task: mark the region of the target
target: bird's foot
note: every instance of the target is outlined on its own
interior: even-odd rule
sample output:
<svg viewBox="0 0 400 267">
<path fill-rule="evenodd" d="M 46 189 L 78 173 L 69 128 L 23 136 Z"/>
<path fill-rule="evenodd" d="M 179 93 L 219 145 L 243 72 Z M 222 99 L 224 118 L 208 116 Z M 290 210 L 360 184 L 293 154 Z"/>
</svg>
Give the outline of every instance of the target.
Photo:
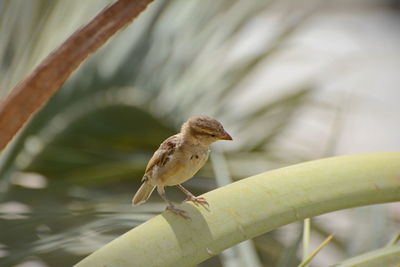
<svg viewBox="0 0 400 267">
<path fill-rule="evenodd" d="M 179 216 L 181 216 L 186 219 L 190 220 L 192 219 L 188 216 L 186 211 L 179 209 L 174 206 L 168 205 L 170 206 L 167 206 L 166 210 L 168 210 L 174 213 Z"/>
<path fill-rule="evenodd" d="M 187 201 L 191 201 L 195 203 L 195 204 L 199 204 L 206 208 L 210 207 L 209 206 L 209 203 L 207 201 L 204 197 L 196 197 L 192 195 L 190 197 L 190 195 L 184 200 Z"/>
</svg>

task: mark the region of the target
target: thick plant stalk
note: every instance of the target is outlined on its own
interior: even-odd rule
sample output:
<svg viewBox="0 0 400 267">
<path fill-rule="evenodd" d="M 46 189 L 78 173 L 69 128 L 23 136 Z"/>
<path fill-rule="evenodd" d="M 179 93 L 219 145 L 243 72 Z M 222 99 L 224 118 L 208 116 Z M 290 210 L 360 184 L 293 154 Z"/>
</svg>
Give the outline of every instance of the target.
<svg viewBox="0 0 400 267">
<path fill-rule="evenodd" d="M 130 22 L 142 12 L 152 0 L 119 0 L 106 8 L 101 12 L 86 25 L 72 35 L 58 48 L 50 54 L 24 79 L 13 88 L 10 95 L 0 104 L 0 150 L 3 149 L 20 128 L 25 124 L 32 114 L 45 104 L 52 95 L 56 92 L 75 69 L 86 59 L 89 54 L 94 52 L 119 30 Z"/>
<path fill-rule="evenodd" d="M 262 267 L 262 264 L 257 253 L 256 249 L 252 240 L 247 240 L 242 242 L 223 251 L 220 256 L 223 263 L 223 267 L 238 267 L 243 266 Z M 211 154 L 211 161 L 213 168 L 216 182 L 217 186 L 221 187 L 229 184 L 233 181 L 230 175 L 226 160 L 222 152 L 221 152 L 214 146 L 213 152 Z"/>
<path fill-rule="evenodd" d="M 193 266 L 231 246 L 287 224 L 332 211 L 354 207 L 400 200 L 400 153 L 394 152 L 343 156 L 308 162 L 260 174 L 228 185 L 203 195 L 210 204 L 210 212 L 189 202 L 180 206 L 191 216 L 192 220 L 186 220 L 169 212 L 157 216 L 126 233 L 84 259 L 76 265 L 80 267 L 93 266 L 175 266 Z"/>
</svg>

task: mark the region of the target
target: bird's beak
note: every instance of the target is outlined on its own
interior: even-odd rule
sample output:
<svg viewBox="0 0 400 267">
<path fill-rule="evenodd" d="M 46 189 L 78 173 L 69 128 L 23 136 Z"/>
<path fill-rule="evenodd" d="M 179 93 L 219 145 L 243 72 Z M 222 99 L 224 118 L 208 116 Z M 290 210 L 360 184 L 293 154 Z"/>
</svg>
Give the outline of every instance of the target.
<svg viewBox="0 0 400 267">
<path fill-rule="evenodd" d="M 233 140 L 231 136 L 230 136 L 225 130 L 223 134 L 219 139 L 222 140 Z"/>
</svg>

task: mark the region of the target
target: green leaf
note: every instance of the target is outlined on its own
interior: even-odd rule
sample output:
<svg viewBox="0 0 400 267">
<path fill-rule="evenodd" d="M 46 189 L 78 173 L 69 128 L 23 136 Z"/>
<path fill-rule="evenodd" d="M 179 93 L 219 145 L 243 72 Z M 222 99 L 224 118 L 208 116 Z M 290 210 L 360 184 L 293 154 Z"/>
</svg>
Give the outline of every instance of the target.
<svg viewBox="0 0 400 267">
<path fill-rule="evenodd" d="M 357 256 L 353 258 L 348 259 L 338 264 L 332 265 L 332 267 L 375 267 L 380 266 L 391 267 L 395 267 L 399 266 L 400 260 L 400 246 L 392 246 L 386 247 Z"/>
</svg>

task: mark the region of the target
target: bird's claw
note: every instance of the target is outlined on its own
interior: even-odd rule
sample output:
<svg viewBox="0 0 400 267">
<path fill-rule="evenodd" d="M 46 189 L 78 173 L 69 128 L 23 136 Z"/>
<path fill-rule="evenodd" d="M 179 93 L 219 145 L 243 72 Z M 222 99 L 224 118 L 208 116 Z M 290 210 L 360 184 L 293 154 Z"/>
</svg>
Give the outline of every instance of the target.
<svg viewBox="0 0 400 267">
<path fill-rule="evenodd" d="M 181 216 L 186 219 L 190 220 L 192 219 L 188 216 L 186 211 L 179 209 L 174 206 L 167 206 L 166 210 L 168 210 L 176 214 L 176 215 Z"/>
<path fill-rule="evenodd" d="M 195 203 L 195 204 L 199 204 L 203 206 L 204 207 L 209 207 L 209 204 L 205 198 L 203 197 L 188 196 L 185 200 L 186 201 L 191 201 Z"/>
</svg>

